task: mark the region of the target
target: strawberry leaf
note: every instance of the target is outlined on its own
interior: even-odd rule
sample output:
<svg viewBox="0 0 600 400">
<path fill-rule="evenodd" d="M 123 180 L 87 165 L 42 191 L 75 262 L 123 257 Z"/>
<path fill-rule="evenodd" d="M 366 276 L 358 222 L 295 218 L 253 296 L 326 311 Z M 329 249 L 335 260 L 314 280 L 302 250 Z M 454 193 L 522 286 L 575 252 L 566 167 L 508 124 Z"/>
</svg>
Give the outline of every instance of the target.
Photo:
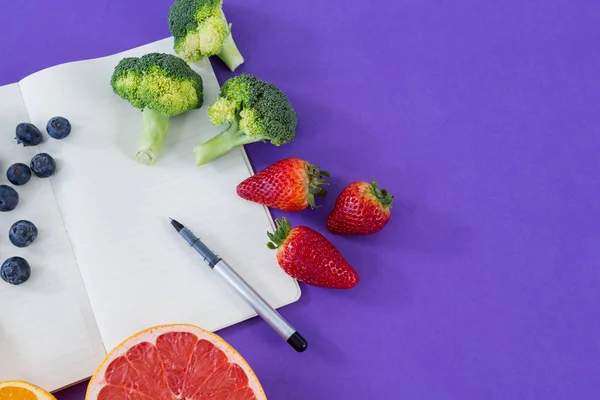
<svg viewBox="0 0 600 400">
<path fill-rule="evenodd" d="M 267 232 L 267 235 L 271 241 L 266 245 L 271 249 L 276 249 L 280 247 L 285 241 L 291 232 L 291 224 L 287 218 L 279 218 L 275 220 L 276 225 L 276 229 L 273 233 Z"/>
<path fill-rule="evenodd" d="M 377 198 L 382 205 L 391 209 L 394 196 L 385 189 L 380 189 L 375 179 L 374 178 L 370 185 L 370 189 L 372 194 Z"/>
</svg>

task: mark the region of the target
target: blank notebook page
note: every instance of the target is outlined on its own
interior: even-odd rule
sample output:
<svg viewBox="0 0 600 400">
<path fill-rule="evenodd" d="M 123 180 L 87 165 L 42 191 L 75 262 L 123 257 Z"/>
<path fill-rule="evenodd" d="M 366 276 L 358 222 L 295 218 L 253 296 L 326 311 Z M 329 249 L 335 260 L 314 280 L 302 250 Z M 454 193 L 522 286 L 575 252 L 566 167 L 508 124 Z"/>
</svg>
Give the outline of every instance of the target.
<svg viewBox="0 0 600 400">
<path fill-rule="evenodd" d="M 132 159 L 142 134 L 141 112 L 112 92 L 110 78 L 115 66 L 124 56 L 140 56 L 149 52 L 172 53 L 172 37 L 127 52 L 99 59 L 67 64 L 32 75 L 20 84 L 33 122 L 42 124 L 55 114 L 69 118 L 73 127 L 71 135 L 63 141 L 49 140 L 41 147 L 57 158 L 59 170 L 52 182 L 105 346 L 110 349 L 132 334 L 153 325 L 169 323 L 192 323 L 213 331 L 252 317 L 256 314 L 210 270 L 176 233 L 169 223 L 170 216 L 184 223 L 233 266 L 272 306 L 279 307 L 297 300 L 301 294 L 297 282 L 286 275 L 277 264 L 275 252 L 268 249 L 266 232 L 272 229 L 272 221 L 263 206 L 240 199 L 235 192 L 236 185 L 252 174 L 244 152 L 238 149 L 204 167 L 196 167 L 192 155 L 193 148 L 226 128 L 214 126 L 207 118 L 207 106 L 215 100 L 220 89 L 209 60 L 193 65 L 204 81 L 204 107 L 172 118 L 166 143 L 155 164 L 151 166 L 138 163 Z"/>
<path fill-rule="evenodd" d="M 41 179 L 34 176 L 25 186 L 15 186 L 20 198 L 17 208 L 9 212 L 0 212 L 0 263 L 12 256 L 24 257 L 31 266 L 31 278 L 21 285 L 13 286 L 0 280 L 0 381 L 16 379 L 27 380 L 49 390 L 54 390 L 70 384 L 92 374 L 104 356 L 104 350 L 77 265 L 48 179 Z M 16 143 L 15 128 L 18 123 L 30 121 L 18 88 L 17 84 L 0 87 L 0 169 L 0 184 L 12 186 L 7 180 L 5 172 L 10 165 L 17 162 L 28 164 L 32 156 L 40 150 L 35 147 L 25 147 Z M 8 232 L 12 224 L 21 219 L 30 220 L 38 227 L 38 238 L 28 248 L 18 248 L 9 241 Z"/>
</svg>

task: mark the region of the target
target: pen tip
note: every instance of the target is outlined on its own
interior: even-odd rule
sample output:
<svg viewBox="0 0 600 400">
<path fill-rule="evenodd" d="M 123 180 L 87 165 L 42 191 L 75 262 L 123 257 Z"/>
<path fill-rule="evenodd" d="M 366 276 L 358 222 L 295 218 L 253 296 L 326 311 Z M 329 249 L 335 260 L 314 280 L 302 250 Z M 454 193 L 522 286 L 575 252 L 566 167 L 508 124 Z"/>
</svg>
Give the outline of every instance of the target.
<svg viewBox="0 0 600 400">
<path fill-rule="evenodd" d="M 175 220 L 171 218 L 171 225 L 175 228 L 177 232 L 179 232 L 185 227 L 182 224 Z"/>
</svg>

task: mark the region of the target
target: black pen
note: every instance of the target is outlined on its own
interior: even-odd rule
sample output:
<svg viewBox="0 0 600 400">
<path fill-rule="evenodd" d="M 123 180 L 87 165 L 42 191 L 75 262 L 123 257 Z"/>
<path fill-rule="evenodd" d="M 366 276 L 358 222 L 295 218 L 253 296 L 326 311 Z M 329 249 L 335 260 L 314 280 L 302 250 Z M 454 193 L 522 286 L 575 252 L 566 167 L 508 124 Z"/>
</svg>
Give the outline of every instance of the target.
<svg viewBox="0 0 600 400">
<path fill-rule="evenodd" d="M 171 218 L 171 223 L 184 240 L 203 257 L 203 259 L 213 271 L 228 283 L 230 287 L 240 295 L 256 312 L 265 321 L 297 351 L 302 352 L 306 350 L 307 346 L 306 340 L 275 310 L 251 287 L 220 257 L 212 251 L 195 235 L 187 228 L 177 221 Z"/>
</svg>

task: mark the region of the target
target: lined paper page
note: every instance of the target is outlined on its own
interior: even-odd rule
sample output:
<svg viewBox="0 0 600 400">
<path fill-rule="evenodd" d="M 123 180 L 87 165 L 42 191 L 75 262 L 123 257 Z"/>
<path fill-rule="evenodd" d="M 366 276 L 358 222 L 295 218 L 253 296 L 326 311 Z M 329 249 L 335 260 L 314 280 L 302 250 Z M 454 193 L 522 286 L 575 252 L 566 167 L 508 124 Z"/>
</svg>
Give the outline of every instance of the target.
<svg viewBox="0 0 600 400">
<path fill-rule="evenodd" d="M 27 185 L 15 187 L 20 197 L 19 205 L 13 211 L 0 213 L 0 263 L 11 256 L 21 256 L 30 263 L 32 270 L 30 280 L 19 286 L 12 286 L 0 280 L 0 381 L 14 379 L 30 381 L 49 390 L 54 390 L 72 383 L 92 374 L 105 354 L 77 265 L 52 192 L 50 181 L 33 177 Z M 29 121 L 17 84 L 0 87 L 0 168 L 0 183 L 12 186 L 7 180 L 5 172 L 12 163 L 21 162 L 27 164 L 38 149 L 15 144 L 15 128 L 18 123 Z M 31 220 L 38 227 L 39 233 L 37 240 L 28 248 L 17 248 L 8 239 L 8 232 L 11 225 L 19 219 Z"/>
<path fill-rule="evenodd" d="M 225 127 L 216 127 L 207 119 L 207 107 L 217 96 L 219 87 L 209 61 L 194 64 L 204 81 L 204 107 L 172 119 L 165 146 L 156 163 L 151 166 L 136 163 L 133 158 L 142 132 L 141 112 L 111 92 L 110 79 L 115 65 L 125 56 L 140 56 L 149 52 L 172 53 L 172 38 L 168 39 L 110 57 L 64 65 L 40 72 L 22 82 L 21 89 L 33 122 L 42 123 L 56 114 L 69 118 L 73 126 L 72 135 L 63 141 L 48 141 L 42 147 L 58 159 L 61 170 L 53 180 L 54 188 L 105 346 L 110 349 L 131 334 L 154 325 L 168 323 L 191 323 L 213 331 L 254 316 L 254 312 L 211 271 L 170 226 L 168 217 L 172 216 L 190 227 L 235 268 L 272 306 L 279 307 L 299 299 L 299 286 L 278 267 L 274 251 L 268 249 L 266 232 L 272 228 L 272 222 L 264 207 L 239 199 L 235 192 L 236 185 L 251 174 L 243 150 L 236 150 L 206 166 L 196 167 L 192 155 L 193 147 L 221 131 Z"/>
</svg>

